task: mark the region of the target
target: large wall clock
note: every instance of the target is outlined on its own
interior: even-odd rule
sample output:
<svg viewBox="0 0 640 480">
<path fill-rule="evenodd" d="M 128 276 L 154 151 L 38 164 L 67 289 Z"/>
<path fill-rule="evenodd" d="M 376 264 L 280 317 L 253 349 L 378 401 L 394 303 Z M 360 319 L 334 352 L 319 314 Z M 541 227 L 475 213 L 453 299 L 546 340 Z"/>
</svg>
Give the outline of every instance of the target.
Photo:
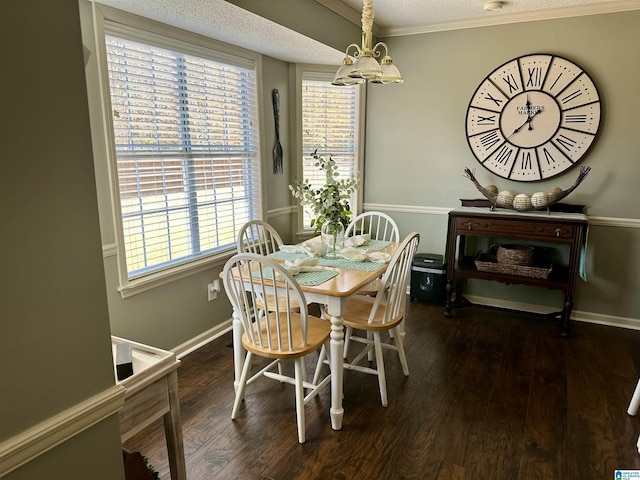
<svg viewBox="0 0 640 480">
<path fill-rule="evenodd" d="M 547 179 L 563 172 L 578 162 L 585 154 L 595 139 L 600 122 L 601 111 L 599 94 L 593 81 L 585 71 L 574 63 L 558 56 L 547 54 L 532 54 L 515 58 L 493 70 L 480 84 L 472 97 L 467 110 L 466 123 L 466 136 L 472 152 L 481 165 L 501 177 L 517 181 L 534 181 Z"/>
</svg>

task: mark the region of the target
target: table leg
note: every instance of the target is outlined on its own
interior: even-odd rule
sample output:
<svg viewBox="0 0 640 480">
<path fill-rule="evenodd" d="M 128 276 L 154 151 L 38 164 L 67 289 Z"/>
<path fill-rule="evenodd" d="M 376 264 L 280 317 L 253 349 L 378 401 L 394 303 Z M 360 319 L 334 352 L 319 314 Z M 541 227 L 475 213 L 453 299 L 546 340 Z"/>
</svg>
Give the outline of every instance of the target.
<svg viewBox="0 0 640 480">
<path fill-rule="evenodd" d="M 341 315 L 337 316 L 330 315 L 332 327 L 330 337 L 330 356 L 331 378 L 331 406 L 330 410 L 332 426 L 333 430 L 341 430 L 344 411 L 342 407 L 343 391 L 343 373 L 344 361 L 343 357 L 344 343 L 343 319 Z"/>
<path fill-rule="evenodd" d="M 454 287 L 452 281 L 447 281 L 446 286 L 446 299 L 444 311 L 444 316 L 447 317 L 451 317 L 452 302 L 451 301 Z"/>
<path fill-rule="evenodd" d="M 178 390 L 178 383 L 176 370 L 167 376 L 168 395 L 169 403 L 169 411 L 163 417 L 170 470 L 170 475 L 172 480 L 187 480 L 183 443 L 182 428 Z"/>
<path fill-rule="evenodd" d="M 238 386 L 242 371 L 243 364 L 245 356 L 245 352 L 243 347 L 241 337 L 242 339 L 243 327 L 240 317 L 234 309 L 233 314 L 233 320 L 232 324 L 233 328 L 233 344 L 234 366 L 234 390 L 237 391 Z"/>
<path fill-rule="evenodd" d="M 570 325 L 569 327 L 570 318 L 573 306 L 573 301 L 572 296 L 566 294 L 562 314 L 562 326 L 561 337 L 568 337 L 569 333 Z"/>
</svg>

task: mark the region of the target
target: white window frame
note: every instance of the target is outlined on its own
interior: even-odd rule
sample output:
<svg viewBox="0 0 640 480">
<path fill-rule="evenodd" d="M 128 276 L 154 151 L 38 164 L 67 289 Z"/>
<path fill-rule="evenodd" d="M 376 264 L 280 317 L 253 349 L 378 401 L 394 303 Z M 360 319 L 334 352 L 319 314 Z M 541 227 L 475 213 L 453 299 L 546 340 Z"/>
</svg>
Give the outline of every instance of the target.
<svg viewBox="0 0 640 480">
<path fill-rule="evenodd" d="M 305 153 L 303 143 L 302 118 L 302 87 L 304 78 L 331 82 L 335 76 L 336 66 L 299 64 L 294 66 L 295 88 L 295 99 L 293 103 L 296 107 L 292 135 L 294 139 L 297 162 L 297 176 L 299 180 L 303 181 L 303 161 Z M 353 214 L 352 218 L 362 210 L 363 201 L 364 177 L 365 121 L 366 87 L 362 85 L 338 87 L 335 88 L 360 88 L 357 135 L 356 171 L 360 172 L 360 185 L 356 193 L 352 208 Z M 292 196 L 297 211 L 297 236 L 309 236 L 314 234 L 315 229 L 305 225 L 304 211 Z M 326 153 L 319 150 L 318 153 Z M 333 152 L 325 152 L 329 155 Z"/>
<path fill-rule="evenodd" d="M 239 60 L 254 72 L 256 80 L 257 135 L 258 141 L 255 165 L 259 170 L 256 174 L 255 193 L 253 198 L 256 203 L 254 210 L 258 219 L 264 219 L 264 203 L 263 194 L 265 182 L 260 156 L 263 139 L 261 72 L 262 55 L 202 36 L 102 5 L 94 4 L 95 37 L 98 57 L 98 71 L 103 108 L 102 108 L 107 155 L 109 167 L 113 220 L 117 249 L 119 284 L 119 290 L 123 299 L 211 268 L 225 262 L 235 251 L 235 244 L 206 255 L 201 256 L 137 277 L 129 278 L 124 249 L 124 240 L 114 136 L 105 41 L 105 35 L 120 30 L 130 38 L 143 42 L 157 44 L 161 41 L 166 41 L 164 48 L 186 51 L 205 58 L 209 57 L 218 61 L 233 63 Z"/>
</svg>

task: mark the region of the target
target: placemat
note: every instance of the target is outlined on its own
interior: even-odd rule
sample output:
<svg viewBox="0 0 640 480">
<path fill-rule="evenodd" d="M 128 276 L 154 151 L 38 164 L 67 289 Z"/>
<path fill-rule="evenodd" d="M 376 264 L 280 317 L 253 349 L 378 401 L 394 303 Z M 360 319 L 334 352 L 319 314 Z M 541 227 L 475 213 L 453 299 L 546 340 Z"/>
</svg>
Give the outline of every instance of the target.
<svg viewBox="0 0 640 480">
<path fill-rule="evenodd" d="M 338 275 L 339 272 L 332 270 L 320 270 L 322 271 L 306 272 L 301 272 L 295 275 L 294 278 L 300 285 L 311 286 L 316 286 L 321 284 Z M 268 267 L 263 270 L 264 279 L 273 279 L 273 269 Z M 260 273 L 256 272 L 251 276 L 258 277 Z"/>
<path fill-rule="evenodd" d="M 341 258 L 332 259 L 320 258 L 320 265 L 333 267 L 336 268 L 365 271 L 373 271 L 377 270 L 381 267 L 382 263 L 367 261 L 354 261 Z"/>
<path fill-rule="evenodd" d="M 389 246 L 392 242 L 388 241 L 378 240 L 369 240 L 366 244 L 359 247 L 357 247 L 368 251 L 372 251 L 381 250 Z"/>
<path fill-rule="evenodd" d="M 333 259 L 328 259 L 320 256 L 319 261 L 319 265 L 324 266 L 354 270 L 369 271 L 374 271 L 380 268 L 381 263 L 367 261 L 359 262 L 349 260 L 341 258 Z M 309 258 L 306 254 L 300 253 L 290 253 L 279 251 L 269 254 L 268 257 L 269 257 L 281 260 L 288 260 L 292 261 L 301 258 Z M 306 273 L 314 273 L 312 272 L 303 272 Z"/>
</svg>

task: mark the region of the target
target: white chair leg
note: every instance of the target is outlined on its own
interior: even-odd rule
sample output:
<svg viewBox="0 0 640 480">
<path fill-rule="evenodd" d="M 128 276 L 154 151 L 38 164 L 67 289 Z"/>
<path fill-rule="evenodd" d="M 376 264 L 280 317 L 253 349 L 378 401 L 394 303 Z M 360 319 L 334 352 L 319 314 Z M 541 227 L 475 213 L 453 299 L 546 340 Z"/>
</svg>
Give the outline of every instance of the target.
<svg viewBox="0 0 640 480">
<path fill-rule="evenodd" d="M 395 332 L 395 342 L 404 375 L 407 376 L 409 375 L 408 365 L 405 353 L 402 335 L 397 328 L 391 330 Z"/>
<path fill-rule="evenodd" d="M 305 443 L 305 419 L 304 390 L 302 376 L 303 363 L 300 357 L 295 360 L 295 384 L 296 406 L 297 427 L 298 433 L 299 443 Z"/>
<path fill-rule="evenodd" d="M 373 357 L 374 353 L 373 351 L 369 350 L 367 357 L 368 361 L 371 362 L 373 361 Z M 374 342 L 372 332 L 367 331 L 367 339 L 371 341 L 372 342 Z M 379 332 L 378 335 L 378 341 L 381 341 Z"/>
<path fill-rule="evenodd" d="M 632 416 L 636 415 L 640 406 L 640 379 L 637 384 L 628 408 L 627 413 Z"/>
<path fill-rule="evenodd" d="M 379 386 L 380 390 L 381 400 L 383 407 L 387 407 L 388 405 L 386 383 L 386 376 L 385 372 L 383 355 L 381 343 L 380 332 L 373 332 L 373 337 L 375 348 L 376 363 L 376 367 L 378 374 Z"/>
<path fill-rule="evenodd" d="M 238 386 L 236 392 L 231 418 L 234 420 L 237 418 L 238 412 L 245 392 L 247 379 L 251 367 L 252 359 L 252 352 L 247 352 Z"/>
<path fill-rule="evenodd" d="M 350 343 L 351 336 L 353 332 L 353 328 L 351 327 L 346 327 L 346 330 L 344 338 L 343 357 L 345 359 L 346 359 L 348 354 L 348 350 Z"/>
<path fill-rule="evenodd" d="M 301 363 L 302 373 L 302 377 L 301 377 L 304 382 L 307 382 L 308 378 L 308 374 L 306 364 L 306 359 L 305 357 L 301 357 L 300 359 Z"/>
<path fill-rule="evenodd" d="M 319 353 L 317 362 L 313 378 L 313 385 L 317 385 L 320 377 L 321 369 L 322 369 L 324 364 L 324 360 L 326 357 L 326 350 L 324 344 Z"/>
</svg>

